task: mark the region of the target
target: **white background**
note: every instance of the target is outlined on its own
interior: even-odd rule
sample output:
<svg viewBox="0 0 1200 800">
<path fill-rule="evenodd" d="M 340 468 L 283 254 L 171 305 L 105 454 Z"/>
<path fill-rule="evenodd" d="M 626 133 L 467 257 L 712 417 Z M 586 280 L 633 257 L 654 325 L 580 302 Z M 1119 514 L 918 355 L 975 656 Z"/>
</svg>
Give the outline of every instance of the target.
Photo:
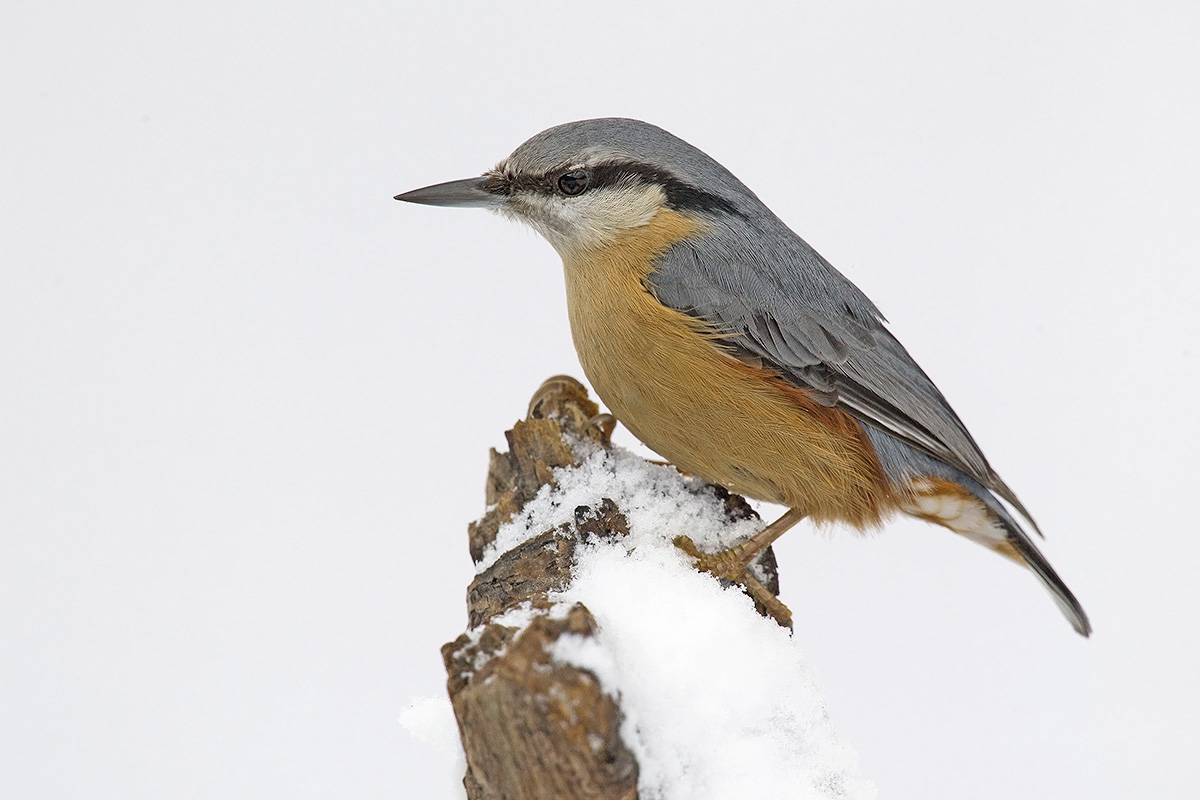
<svg viewBox="0 0 1200 800">
<path fill-rule="evenodd" d="M 872 538 L 800 528 L 780 544 L 785 598 L 797 615 L 796 632 L 825 681 L 832 718 L 886 798 L 1117 798 L 1190 796 L 1200 782 L 1197 488 L 1197 230 L 1200 225 L 1200 71 L 1195 3 L 340 3 L 249 2 L 69 4 L 8 0 L 0 16 L 0 790 L 5 798 L 435 798 L 447 793 L 436 755 L 395 721 L 411 697 L 443 691 L 439 646 L 463 630 L 467 521 L 482 512 L 486 457 L 545 376 L 579 372 L 567 329 L 560 266 L 554 251 L 531 232 L 484 213 L 395 204 L 396 192 L 480 173 L 537 130 L 576 118 L 622 114 L 656 122 L 717 157 L 878 303 L 1048 533 L 1047 552 L 1096 623 L 1091 641 L 1076 637 L 1029 574 L 935 527 L 899 521 Z"/>
</svg>

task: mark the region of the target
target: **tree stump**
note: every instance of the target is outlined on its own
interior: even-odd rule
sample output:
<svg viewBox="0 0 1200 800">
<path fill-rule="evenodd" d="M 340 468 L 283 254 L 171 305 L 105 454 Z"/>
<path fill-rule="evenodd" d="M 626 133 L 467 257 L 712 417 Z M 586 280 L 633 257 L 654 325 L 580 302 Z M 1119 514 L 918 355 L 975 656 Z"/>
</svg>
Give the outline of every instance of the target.
<svg viewBox="0 0 1200 800">
<path fill-rule="evenodd" d="M 468 764 L 464 782 L 469 800 L 630 800 L 637 797 L 639 765 L 620 737 L 621 710 L 591 672 L 551 660 L 555 642 L 564 635 L 588 637 L 596 632 L 596 622 L 584 604 L 555 609 L 549 595 L 570 585 L 576 548 L 590 538 L 628 536 L 629 526 L 617 503 L 607 498 L 593 507 L 576 507 L 573 522 L 543 532 L 508 551 L 475 578 L 467 590 L 469 631 L 442 647 L 450 697 Z M 506 433 L 509 453 L 491 452 L 486 488 L 487 514 L 468 528 L 471 558 L 479 564 L 503 525 L 554 480 L 554 469 L 578 466 L 572 442 L 587 440 L 609 449 L 613 418 L 601 413 L 578 381 L 561 375 L 545 382 L 532 399 L 527 417 Z M 757 516 L 742 498 L 719 489 L 729 521 Z M 768 553 L 759 564 L 771 592 L 779 593 L 773 554 Z M 526 614 L 519 626 L 505 625 L 505 614 L 519 610 Z"/>
</svg>

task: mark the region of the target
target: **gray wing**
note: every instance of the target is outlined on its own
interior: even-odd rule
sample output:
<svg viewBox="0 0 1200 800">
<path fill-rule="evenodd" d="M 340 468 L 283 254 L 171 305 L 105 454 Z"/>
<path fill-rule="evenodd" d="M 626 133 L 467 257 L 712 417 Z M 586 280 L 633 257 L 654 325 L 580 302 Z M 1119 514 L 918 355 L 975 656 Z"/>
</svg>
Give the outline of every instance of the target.
<svg viewBox="0 0 1200 800">
<path fill-rule="evenodd" d="M 741 359 L 762 363 L 824 404 L 844 408 L 857 418 L 962 471 L 1009 502 L 1038 529 L 1020 502 L 991 468 L 980 449 L 936 386 L 884 326 L 885 319 L 871 301 L 806 243 L 772 216 L 748 235 L 745 227 L 716 226 L 704 236 L 677 244 L 662 255 L 648 279 L 648 288 L 662 304 L 706 321 L 721 335 L 720 343 Z"/>
</svg>

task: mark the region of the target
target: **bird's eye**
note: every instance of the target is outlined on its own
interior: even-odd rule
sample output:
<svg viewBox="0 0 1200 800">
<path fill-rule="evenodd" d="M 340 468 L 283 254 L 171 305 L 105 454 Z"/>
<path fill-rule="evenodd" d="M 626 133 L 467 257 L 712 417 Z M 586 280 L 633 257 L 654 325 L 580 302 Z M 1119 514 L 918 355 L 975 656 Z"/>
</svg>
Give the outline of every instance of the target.
<svg viewBox="0 0 1200 800">
<path fill-rule="evenodd" d="M 587 172 L 581 169 L 569 171 L 558 178 L 558 186 L 561 192 L 566 195 L 571 196 L 579 195 L 587 189 L 589 184 L 589 176 Z"/>
</svg>

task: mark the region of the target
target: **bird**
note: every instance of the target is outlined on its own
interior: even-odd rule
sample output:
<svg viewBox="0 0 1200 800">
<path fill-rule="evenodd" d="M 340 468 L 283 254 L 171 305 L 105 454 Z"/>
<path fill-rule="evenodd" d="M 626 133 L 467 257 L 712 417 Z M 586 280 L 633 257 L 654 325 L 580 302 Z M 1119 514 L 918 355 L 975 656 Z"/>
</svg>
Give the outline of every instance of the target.
<svg viewBox="0 0 1200 800">
<path fill-rule="evenodd" d="M 432 206 L 483 207 L 531 226 L 562 256 L 571 333 L 583 371 L 604 404 L 634 435 L 680 470 L 748 497 L 784 506 L 789 510 L 750 539 L 719 554 L 700 553 L 686 536 L 675 539 L 708 572 L 734 580 L 766 547 L 803 518 L 870 531 L 897 513 L 936 523 L 1025 567 L 1043 584 L 1076 632 L 1086 637 L 1093 631 L 1085 611 L 1016 517 L 1042 535 L 1031 515 L 992 467 L 944 396 L 890 331 L 878 307 L 715 159 L 660 127 L 634 119 L 600 118 L 565 123 L 538 133 L 481 176 L 437 184 L 399 194 L 395 200 Z"/>
</svg>

